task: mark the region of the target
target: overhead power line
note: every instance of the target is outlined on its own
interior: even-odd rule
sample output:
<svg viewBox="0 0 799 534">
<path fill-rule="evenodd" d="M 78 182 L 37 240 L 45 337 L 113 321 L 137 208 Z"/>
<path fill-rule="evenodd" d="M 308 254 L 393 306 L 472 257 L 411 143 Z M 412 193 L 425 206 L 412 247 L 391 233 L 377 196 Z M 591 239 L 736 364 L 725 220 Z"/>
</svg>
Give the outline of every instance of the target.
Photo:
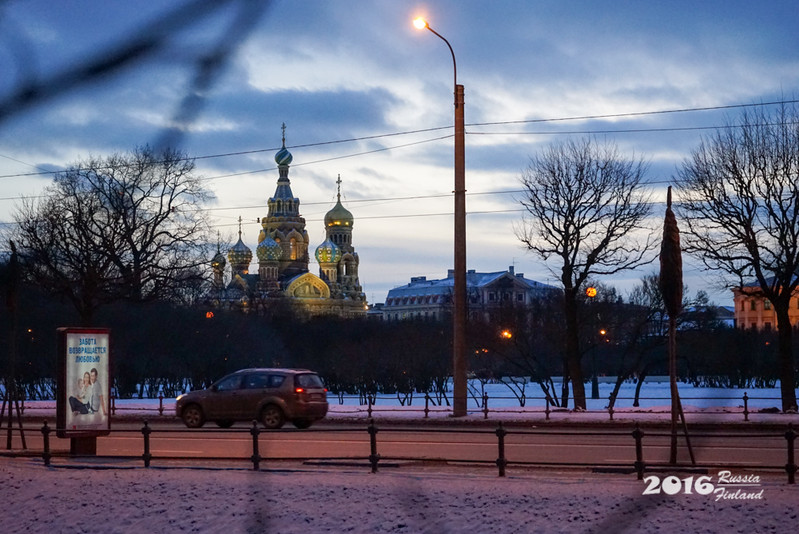
<svg viewBox="0 0 799 534">
<path fill-rule="evenodd" d="M 533 124 L 606 119 L 712 111 L 799 103 L 799 99 L 758 103 L 661 110 L 608 114 L 603 114 L 537 119 L 527 119 L 474 123 L 467 123 L 465 127 L 473 127 L 524 124 Z M 483 132 L 467 131 L 466 135 L 558 135 L 667 132 L 674 131 L 709 130 L 734 126 L 701 126 L 697 127 L 683 127 L 624 129 L 529 132 Z M 330 145 L 365 141 L 451 129 L 454 126 L 442 126 L 430 128 L 388 133 L 294 145 L 289 145 L 288 149 L 312 148 Z M 390 147 L 343 155 L 294 165 L 294 166 L 311 165 L 341 159 L 354 157 L 442 140 L 453 136 L 448 135 Z M 269 148 L 195 156 L 185 159 L 202 160 L 213 159 L 276 151 L 281 147 L 271 147 Z M 62 171 L 40 171 L 36 172 L 0 175 L 0 179 L 5 178 L 40 176 L 55 174 Z M 204 180 L 211 180 L 270 171 L 274 168 L 268 168 L 208 177 Z"/>
</svg>

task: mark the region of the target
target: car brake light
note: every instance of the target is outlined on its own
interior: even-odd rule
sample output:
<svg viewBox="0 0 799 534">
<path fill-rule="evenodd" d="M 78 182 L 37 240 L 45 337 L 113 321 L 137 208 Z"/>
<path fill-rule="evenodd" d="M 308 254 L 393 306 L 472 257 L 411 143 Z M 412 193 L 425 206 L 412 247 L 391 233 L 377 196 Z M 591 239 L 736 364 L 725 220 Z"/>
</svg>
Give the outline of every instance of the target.
<svg viewBox="0 0 799 534">
<path fill-rule="evenodd" d="M 296 389 L 295 387 L 295 393 L 304 393 L 305 391 L 305 389 L 301 387 L 297 387 Z"/>
</svg>

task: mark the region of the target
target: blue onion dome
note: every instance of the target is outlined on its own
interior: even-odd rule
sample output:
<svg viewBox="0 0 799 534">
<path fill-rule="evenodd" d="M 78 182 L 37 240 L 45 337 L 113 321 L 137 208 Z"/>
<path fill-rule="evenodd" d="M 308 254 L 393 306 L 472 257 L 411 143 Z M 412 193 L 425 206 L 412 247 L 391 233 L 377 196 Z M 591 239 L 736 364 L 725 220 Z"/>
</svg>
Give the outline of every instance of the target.
<svg viewBox="0 0 799 534">
<path fill-rule="evenodd" d="M 281 258 L 283 251 L 279 243 L 269 236 L 266 236 L 259 244 L 256 249 L 256 254 L 259 262 L 277 261 Z"/>
<path fill-rule="evenodd" d="M 321 244 L 317 248 L 315 252 L 315 257 L 320 264 L 338 263 L 341 260 L 342 252 L 339 246 L 334 243 L 328 238 Z"/>
<path fill-rule="evenodd" d="M 352 227 L 354 219 L 352 213 L 342 205 L 339 198 L 335 206 L 325 215 L 324 221 L 325 227 Z"/>
<path fill-rule="evenodd" d="M 290 152 L 286 149 L 285 144 L 285 136 L 286 126 L 284 122 L 281 127 L 282 131 L 282 148 L 276 153 L 275 158 L 276 163 L 280 166 L 288 165 L 292 162 L 293 158 Z"/>
<path fill-rule="evenodd" d="M 228 259 L 232 266 L 242 266 L 246 267 L 250 264 L 253 255 L 251 249 L 244 244 L 241 238 L 241 231 L 239 234 L 239 239 L 235 245 L 228 251 Z"/>
<path fill-rule="evenodd" d="M 281 166 L 284 165 L 288 165 L 292 162 L 293 158 L 292 154 L 284 146 L 276 153 L 275 158 L 276 163 Z"/>
<path fill-rule="evenodd" d="M 214 271 L 218 271 L 224 269 L 227 262 L 224 255 L 219 249 L 216 254 L 211 261 L 211 265 Z"/>
</svg>

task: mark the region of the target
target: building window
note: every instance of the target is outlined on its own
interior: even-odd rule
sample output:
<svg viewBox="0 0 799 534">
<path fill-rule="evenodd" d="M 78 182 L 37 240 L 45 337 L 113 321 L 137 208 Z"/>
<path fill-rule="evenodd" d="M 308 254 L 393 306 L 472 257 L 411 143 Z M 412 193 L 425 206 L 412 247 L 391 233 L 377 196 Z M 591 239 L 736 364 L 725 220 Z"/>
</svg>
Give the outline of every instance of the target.
<svg viewBox="0 0 799 534">
<path fill-rule="evenodd" d="M 297 242 L 295 238 L 291 238 L 289 244 L 289 256 L 291 260 L 296 260 L 297 258 Z"/>
<path fill-rule="evenodd" d="M 517 296 L 517 301 L 519 302 L 523 302 L 524 300 L 524 294 L 522 293 L 518 293 Z"/>
<path fill-rule="evenodd" d="M 751 300 L 750 303 L 750 310 L 752 311 L 756 311 L 756 302 L 755 300 Z"/>
<path fill-rule="evenodd" d="M 494 292 L 489 292 L 488 296 L 488 300 L 491 302 L 493 302 L 495 300 L 496 296 Z"/>
<path fill-rule="evenodd" d="M 764 300 L 763 304 L 764 310 L 770 310 L 771 308 L 771 303 L 769 300 L 765 299 Z"/>
<path fill-rule="evenodd" d="M 764 328 L 766 331 L 770 331 L 772 327 L 772 326 L 771 322 L 765 322 L 764 324 Z"/>
</svg>

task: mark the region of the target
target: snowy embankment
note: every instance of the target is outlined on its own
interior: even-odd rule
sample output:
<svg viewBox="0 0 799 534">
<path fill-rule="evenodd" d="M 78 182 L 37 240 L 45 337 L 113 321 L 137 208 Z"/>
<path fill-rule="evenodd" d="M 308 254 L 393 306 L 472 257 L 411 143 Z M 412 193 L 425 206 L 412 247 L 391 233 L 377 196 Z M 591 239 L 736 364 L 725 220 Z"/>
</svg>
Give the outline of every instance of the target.
<svg viewBox="0 0 799 534">
<path fill-rule="evenodd" d="M 799 523 L 799 487 L 786 485 L 783 477 L 760 477 L 751 494 L 760 493 L 760 498 L 734 499 L 718 497 L 718 489 L 707 496 L 694 493 L 643 495 L 648 485 L 632 476 L 546 471 L 524 472 L 500 479 L 490 470 L 405 467 L 399 470 L 381 469 L 376 475 L 347 469 L 305 470 L 298 466 L 259 472 L 234 469 L 72 469 L 43 467 L 40 461 L 26 459 L 0 460 L 0 477 L 3 481 L 2 502 L 7 510 L 15 511 L 2 521 L 3 533 L 169 533 L 192 532 L 262 533 L 456 533 L 467 532 L 506 533 L 631 533 L 646 532 L 743 533 L 792 531 Z"/>
</svg>

